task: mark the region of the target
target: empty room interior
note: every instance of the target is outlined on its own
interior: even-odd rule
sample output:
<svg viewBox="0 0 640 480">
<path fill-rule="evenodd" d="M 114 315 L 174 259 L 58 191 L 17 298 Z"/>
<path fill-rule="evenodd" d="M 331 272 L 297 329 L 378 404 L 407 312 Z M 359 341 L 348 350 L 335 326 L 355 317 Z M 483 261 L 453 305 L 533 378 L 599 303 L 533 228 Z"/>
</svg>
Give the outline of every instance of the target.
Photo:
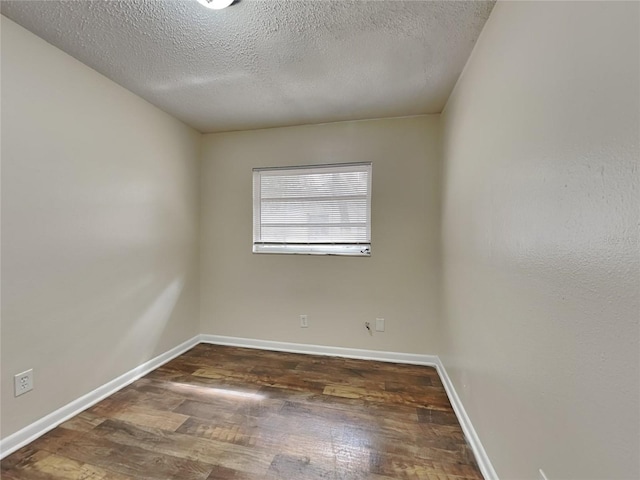
<svg viewBox="0 0 640 480">
<path fill-rule="evenodd" d="M 0 477 L 4 479 L 387 479 L 631 480 L 640 478 L 640 2 L 634 1 L 169 0 L 1 0 L 1 290 Z"/>
</svg>

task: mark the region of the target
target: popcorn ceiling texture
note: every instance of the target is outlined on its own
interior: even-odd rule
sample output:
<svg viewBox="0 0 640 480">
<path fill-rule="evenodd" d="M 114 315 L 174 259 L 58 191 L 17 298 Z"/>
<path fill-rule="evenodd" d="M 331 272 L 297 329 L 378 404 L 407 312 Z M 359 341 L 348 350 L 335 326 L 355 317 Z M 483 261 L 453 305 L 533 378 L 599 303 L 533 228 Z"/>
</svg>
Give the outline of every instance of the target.
<svg viewBox="0 0 640 480">
<path fill-rule="evenodd" d="M 194 0 L 1 1 L 2 14 L 128 89 L 202 132 L 224 131 L 441 112 L 458 77 L 493 6 L 493 2 L 306 0 L 244 0 L 223 11 L 208 10 Z"/>
</svg>

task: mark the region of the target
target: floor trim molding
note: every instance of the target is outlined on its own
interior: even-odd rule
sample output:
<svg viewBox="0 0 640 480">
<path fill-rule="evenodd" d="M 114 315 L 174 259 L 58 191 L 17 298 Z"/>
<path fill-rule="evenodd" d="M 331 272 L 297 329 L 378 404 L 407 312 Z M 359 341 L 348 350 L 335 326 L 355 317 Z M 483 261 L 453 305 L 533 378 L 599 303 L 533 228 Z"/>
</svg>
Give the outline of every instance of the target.
<svg viewBox="0 0 640 480">
<path fill-rule="evenodd" d="M 45 416 L 24 428 L 0 440 L 0 460 L 41 436 L 67 420 L 121 389 L 150 372 L 190 349 L 199 343 L 200 334 L 127 372 Z"/>
<path fill-rule="evenodd" d="M 438 356 L 436 368 L 457 418 L 461 426 L 465 436 L 471 447 L 482 474 L 485 480 L 498 480 L 497 474 L 478 436 L 450 378 L 444 366 Z"/>
<path fill-rule="evenodd" d="M 382 351 L 347 348 L 273 341 L 213 335 L 200 334 L 200 342 L 212 344 L 250 348 L 294 353 L 309 354 L 390 362 L 431 366 L 436 367 L 439 362 L 438 356 L 430 355 L 414 354 Z"/>
</svg>

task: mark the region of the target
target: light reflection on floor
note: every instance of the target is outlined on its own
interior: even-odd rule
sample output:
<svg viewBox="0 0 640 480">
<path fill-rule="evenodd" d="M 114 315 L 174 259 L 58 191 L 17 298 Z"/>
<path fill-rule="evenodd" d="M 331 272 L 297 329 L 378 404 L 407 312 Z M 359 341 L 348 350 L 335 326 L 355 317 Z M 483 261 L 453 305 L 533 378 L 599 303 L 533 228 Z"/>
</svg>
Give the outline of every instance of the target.
<svg viewBox="0 0 640 480">
<path fill-rule="evenodd" d="M 265 400 L 266 396 L 262 394 L 235 390 L 232 389 L 218 388 L 201 385 L 196 385 L 173 382 L 171 382 L 171 388 L 178 391 L 189 392 L 195 392 L 199 394 L 203 394 L 213 396 L 222 396 L 259 401 Z"/>
</svg>

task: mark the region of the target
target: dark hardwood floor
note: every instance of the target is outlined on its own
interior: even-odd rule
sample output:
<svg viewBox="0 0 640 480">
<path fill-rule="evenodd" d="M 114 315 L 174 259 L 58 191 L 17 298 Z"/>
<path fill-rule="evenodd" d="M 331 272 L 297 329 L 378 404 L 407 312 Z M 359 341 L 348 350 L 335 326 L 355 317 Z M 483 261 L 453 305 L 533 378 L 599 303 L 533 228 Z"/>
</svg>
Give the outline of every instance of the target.
<svg viewBox="0 0 640 480">
<path fill-rule="evenodd" d="M 482 478 L 435 369 L 426 367 L 198 344 L 193 349 L 75 417 L 1 461 L 1 480 L 82 479 L 102 480 L 139 479 L 215 479 L 360 480 L 404 479 L 457 480 Z"/>
</svg>

